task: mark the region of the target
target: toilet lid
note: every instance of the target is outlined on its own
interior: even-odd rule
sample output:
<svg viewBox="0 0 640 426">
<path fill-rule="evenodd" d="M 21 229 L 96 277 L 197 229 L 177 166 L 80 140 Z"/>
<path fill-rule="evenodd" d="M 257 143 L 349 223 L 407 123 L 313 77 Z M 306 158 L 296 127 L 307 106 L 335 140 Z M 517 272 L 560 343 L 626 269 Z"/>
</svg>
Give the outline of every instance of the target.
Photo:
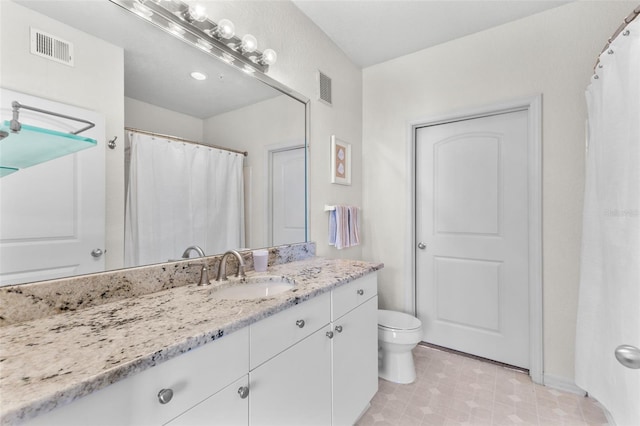
<svg viewBox="0 0 640 426">
<path fill-rule="evenodd" d="M 400 330 L 414 330 L 421 327 L 421 321 L 410 315 L 401 312 L 385 310 L 378 310 L 378 322 L 379 326 L 386 328 Z"/>
</svg>

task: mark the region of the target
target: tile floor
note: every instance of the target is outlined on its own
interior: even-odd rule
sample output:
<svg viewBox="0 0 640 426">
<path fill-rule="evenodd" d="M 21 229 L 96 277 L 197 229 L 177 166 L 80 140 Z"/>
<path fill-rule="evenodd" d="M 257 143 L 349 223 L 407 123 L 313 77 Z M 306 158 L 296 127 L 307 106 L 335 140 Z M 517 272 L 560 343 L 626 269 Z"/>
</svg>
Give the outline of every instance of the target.
<svg viewBox="0 0 640 426">
<path fill-rule="evenodd" d="M 417 379 L 413 384 L 399 385 L 380 379 L 378 392 L 371 402 L 371 407 L 358 422 L 357 426 L 408 425 L 562 425 L 607 425 L 605 414 L 594 399 L 560 391 L 534 384 L 526 374 L 487 362 L 419 345 L 414 351 Z"/>
</svg>

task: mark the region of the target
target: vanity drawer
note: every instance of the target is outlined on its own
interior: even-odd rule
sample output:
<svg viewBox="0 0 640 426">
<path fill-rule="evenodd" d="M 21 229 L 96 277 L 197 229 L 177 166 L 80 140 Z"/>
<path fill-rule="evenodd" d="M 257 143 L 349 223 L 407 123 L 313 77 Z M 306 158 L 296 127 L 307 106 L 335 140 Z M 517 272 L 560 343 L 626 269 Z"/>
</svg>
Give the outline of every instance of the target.
<svg viewBox="0 0 640 426">
<path fill-rule="evenodd" d="M 233 382 L 248 373 L 248 327 L 217 340 L 153 367 L 149 368 L 138 374 L 115 383 L 69 404 L 34 419 L 29 425 L 149 425 L 157 425 L 164 424 Z M 159 400 L 159 392 L 164 389 L 169 389 L 174 393 L 169 401 L 163 405 Z"/>
<path fill-rule="evenodd" d="M 330 322 L 330 308 L 331 301 L 329 291 L 293 307 L 289 308 L 261 321 L 255 323 L 250 326 L 250 369 L 252 370 L 266 361 L 285 350 Z"/>
<path fill-rule="evenodd" d="M 377 273 L 371 273 L 352 282 L 336 288 L 332 292 L 332 321 L 341 317 L 364 302 L 377 295 Z"/>
</svg>

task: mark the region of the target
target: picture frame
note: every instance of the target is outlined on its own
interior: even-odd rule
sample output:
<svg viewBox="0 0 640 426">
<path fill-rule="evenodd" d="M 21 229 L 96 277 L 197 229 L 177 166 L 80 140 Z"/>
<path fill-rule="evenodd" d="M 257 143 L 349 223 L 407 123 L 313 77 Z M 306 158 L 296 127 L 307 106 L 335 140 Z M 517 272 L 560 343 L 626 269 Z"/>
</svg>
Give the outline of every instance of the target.
<svg viewBox="0 0 640 426">
<path fill-rule="evenodd" d="M 338 138 L 333 134 L 331 137 L 331 155 L 330 159 L 331 165 L 331 184 L 351 185 L 351 144 L 344 141 Z"/>
</svg>

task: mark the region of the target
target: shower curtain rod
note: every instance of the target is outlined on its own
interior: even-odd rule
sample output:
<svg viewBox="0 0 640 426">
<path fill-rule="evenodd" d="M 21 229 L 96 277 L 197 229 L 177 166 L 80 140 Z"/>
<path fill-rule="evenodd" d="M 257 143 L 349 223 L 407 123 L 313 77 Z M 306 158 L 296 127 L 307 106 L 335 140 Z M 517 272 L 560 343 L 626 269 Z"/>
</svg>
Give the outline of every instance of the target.
<svg viewBox="0 0 640 426">
<path fill-rule="evenodd" d="M 215 145 L 210 145 L 195 141 L 189 140 L 175 136 L 157 133 L 139 129 L 129 127 L 125 127 L 125 130 L 134 132 L 163 138 L 191 144 L 200 145 L 207 147 L 223 150 L 240 154 L 248 157 L 248 151 L 241 151 Z"/>
<path fill-rule="evenodd" d="M 600 56 L 608 49 L 610 45 L 616 38 L 619 34 L 623 32 L 626 27 L 640 14 L 640 6 L 638 6 L 624 19 L 622 23 L 609 39 L 598 56 L 595 64 L 593 68 L 595 73 L 597 67 L 600 62 Z"/>
</svg>

